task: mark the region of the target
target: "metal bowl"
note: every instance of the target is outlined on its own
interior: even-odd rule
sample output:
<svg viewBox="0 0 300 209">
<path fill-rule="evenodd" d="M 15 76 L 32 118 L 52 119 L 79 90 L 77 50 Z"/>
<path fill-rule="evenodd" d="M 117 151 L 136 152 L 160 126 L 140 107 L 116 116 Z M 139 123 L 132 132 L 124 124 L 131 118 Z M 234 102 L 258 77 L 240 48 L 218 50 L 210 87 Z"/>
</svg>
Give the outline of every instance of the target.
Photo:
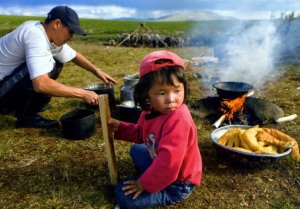
<svg viewBox="0 0 300 209">
<path fill-rule="evenodd" d="M 241 125 L 230 125 L 228 126 L 224 126 L 220 128 L 214 130 L 211 134 L 211 139 L 217 150 L 219 156 L 217 157 L 223 158 L 228 160 L 229 159 L 235 161 L 243 162 L 247 162 L 247 163 L 255 161 L 264 162 L 271 162 L 290 154 L 291 150 L 291 148 L 285 150 L 285 152 L 278 154 L 259 154 L 244 152 L 234 149 L 228 147 L 220 144 L 219 145 L 218 141 L 223 134 L 229 130 L 232 129 L 236 128 L 247 129 L 251 128 L 253 126 Z"/>
<path fill-rule="evenodd" d="M 112 87 L 107 87 L 103 84 L 93 84 L 89 85 L 83 88 L 86 90 L 93 91 L 97 94 L 99 95 L 102 94 L 108 94 L 109 104 L 110 106 L 114 106 L 115 104 L 114 88 Z M 98 106 L 86 105 L 89 107 L 99 108 L 98 107 Z"/>
</svg>

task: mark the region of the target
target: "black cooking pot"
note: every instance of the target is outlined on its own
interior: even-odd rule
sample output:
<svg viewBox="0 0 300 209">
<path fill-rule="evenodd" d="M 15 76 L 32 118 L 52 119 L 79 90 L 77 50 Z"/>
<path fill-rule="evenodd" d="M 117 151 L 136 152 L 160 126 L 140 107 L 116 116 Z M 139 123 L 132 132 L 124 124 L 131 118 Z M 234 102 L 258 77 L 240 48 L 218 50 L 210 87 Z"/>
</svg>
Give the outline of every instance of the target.
<svg viewBox="0 0 300 209">
<path fill-rule="evenodd" d="M 84 87 L 85 90 L 93 91 L 97 94 L 99 95 L 102 94 L 108 94 L 109 104 L 110 106 L 114 106 L 115 104 L 114 88 L 112 87 L 108 87 L 103 84 L 94 84 Z M 91 108 L 95 108 L 99 109 L 98 108 L 97 104 L 96 106 L 88 105 L 87 103 L 87 107 Z"/>
<path fill-rule="evenodd" d="M 75 140 L 79 140 L 87 138 L 93 135 L 96 129 L 96 124 L 95 113 L 93 110 L 87 109 L 78 109 L 73 111 L 72 111 L 65 114 L 61 117 L 60 121 L 62 126 L 63 136 L 66 138 Z"/>
<path fill-rule="evenodd" d="M 213 86 L 216 90 L 218 94 L 221 98 L 230 99 L 234 99 L 240 97 L 245 94 L 249 92 L 251 90 L 253 90 L 253 86 L 247 83 L 241 82 L 216 82 L 218 83 L 214 83 Z"/>
<path fill-rule="evenodd" d="M 131 123 L 136 123 L 138 120 L 142 112 L 142 109 L 140 107 L 136 107 L 133 101 L 125 101 L 120 104 L 121 105 L 117 105 L 119 108 L 119 118 L 122 122 L 123 121 Z"/>
</svg>

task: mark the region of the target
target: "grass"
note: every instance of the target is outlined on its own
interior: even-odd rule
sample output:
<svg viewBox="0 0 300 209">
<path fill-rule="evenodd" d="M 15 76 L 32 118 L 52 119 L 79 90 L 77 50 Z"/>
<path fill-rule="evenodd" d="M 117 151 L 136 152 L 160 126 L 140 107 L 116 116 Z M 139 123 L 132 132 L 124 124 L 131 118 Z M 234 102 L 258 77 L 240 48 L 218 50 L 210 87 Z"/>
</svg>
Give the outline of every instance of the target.
<svg viewBox="0 0 300 209">
<path fill-rule="evenodd" d="M 125 21 L 105 20 L 85 19 L 81 19 L 81 25 L 84 30 L 90 35 L 86 36 L 76 36 L 77 41 L 93 42 L 93 43 L 97 42 L 102 43 L 108 42 L 112 38 L 116 38 L 119 34 L 126 33 L 130 33 L 136 30 L 140 29 L 148 29 L 150 32 L 155 33 L 167 35 L 171 35 L 177 33 L 185 33 L 190 30 L 194 23 L 192 22 L 148 22 L 144 23 L 146 27 L 140 28 L 141 23 L 136 21 Z M 37 20 L 42 21 L 46 18 L 42 17 L 20 16 L 14 16 L 0 15 L 0 37 L 12 31 L 16 27 L 22 23 L 27 20 Z"/>
<path fill-rule="evenodd" d="M 82 41 L 96 44 L 99 43 L 99 44 L 108 43 L 110 39 L 115 39 L 119 35 L 123 33 L 132 33 L 132 32 L 140 29 L 149 33 L 156 33 L 162 35 L 174 36 L 178 35 L 182 37 L 185 37 L 189 35 L 199 34 L 206 39 L 210 39 L 216 35 L 216 31 L 224 30 L 224 29 L 236 24 L 235 22 L 227 21 L 201 21 L 193 22 L 195 21 L 165 22 L 157 22 L 151 21 L 143 22 L 144 26 L 140 28 L 141 22 L 136 21 L 114 20 L 108 20 L 86 19 L 82 18 L 80 21 L 81 26 L 88 34 L 88 36 L 76 36 L 77 42 Z M 46 17 L 20 16 L 14 16 L 0 15 L 0 37 L 10 32 L 23 22 L 29 20 L 34 20 L 43 21 Z M 193 28 L 197 24 L 198 31 L 194 31 Z"/>
<path fill-rule="evenodd" d="M 76 141 L 63 139 L 61 130 L 14 129 L 15 119 L 13 115 L 0 116 L 0 204 L 2 209 L 35 208 L 110 208 L 114 208 L 114 197 L 113 188 L 109 183 L 109 178 L 107 162 L 102 135 L 99 112 L 96 112 L 97 120 L 97 129 L 95 135 L 86 140 Z M 201 186 L 196 188 L 194 192 L 186 202 L 160 208 L 183 208 L 189 209 L 200 208 L 219 208 L 238 209 L 242 208 L 261 209 L 281 208 L 295 209 L 300 207 L 300 165 L 289 156 L 273 163 L 256 166 L 249 166 L 230 163 L 219 158 L 210 138 L 210 133 L 214 129 L 209 121 L 198 117 L 194 117 L 199 132 L 199 145 L 203 159 L 203 176 Z M 103 46 L 101 43 L 79 40 L 75 37 L 72 47 L 86 55 L 91 61 L 114 77 L 119 82 L 115 87 L 115 96 L 118 102 L 120 95 L 120 88 L 123 83 L 123 77 L 127 74 L 132 74 L 137 72 L 139 62 L 144 55 L 154 50 L 153 48 L 132 48 Z M 273 102 L 282 108 L 287 115 L 296 113 L 300 116 L 300 93 L 298 89 L 300 81 L 300 65 L 290 65 L 280 66 L 284 74 L 277 81 L 268 84 L 266 89 L 259 93 L 260 97 Z M 72 63 L 67 63 L 58 81 L 65 84 L 80 87 L 99 82 L 94 76 L 80 69 Z M 79 99 L 53 98 L 51 102 L 52 108 L 42 113 L 46 118 L 58 119 L 65 113 L 77 108 L 85 108 L 85 103 Z M 117 168 L 120 178 L 126 177 L 136 173 L 128 153 L 131 144 L 120 141 L 115 141 L 115 149 L 117 160 Z M 300 143 L 299 117 L 293 121 L 277 124 L 265 124 L 264 127 L 273 127 L 293 137 Z M 190 71 L 189 78 L 192 88 L 191 99 L 202 98 L 202 87 Z M 177 48 L 170 50 L 187 59 L 191 59 L 195 53 L 202 49 L 205 53 L 205 48 Z M 0 17 L 1 23 L 1 29 L 4 21 Z M 14 28 L 14 23 L 8 28 Z"/>
</svg>

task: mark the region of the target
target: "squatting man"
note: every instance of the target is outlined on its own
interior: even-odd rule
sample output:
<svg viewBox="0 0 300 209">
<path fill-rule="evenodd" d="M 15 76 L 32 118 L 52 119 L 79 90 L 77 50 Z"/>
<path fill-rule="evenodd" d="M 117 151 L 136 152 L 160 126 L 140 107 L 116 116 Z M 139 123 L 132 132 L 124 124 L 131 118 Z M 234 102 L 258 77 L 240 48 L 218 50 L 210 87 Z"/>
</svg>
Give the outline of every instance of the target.
<svg viewBox="0 0 300 209">
<path fill-rule="evenodd" d="M 42 117 L 38 113 L 49 106 L 51 96 L 75 98 L 80 98 L 90 105 L 96 105 L 98 102 L 98 96 L 95 92 L 65 85 L 56 81 L 62 69 L 64 63 L 71 61 L 80 67 L 92 73 L 106 84 L 111 86 L 117 82 L 109 75 L 93 64 L 85 57 L 80 53 L 71 48 L 67 43 L 72 39 L 73 34 L 86 35 L 86 33 L 80 26 L 79 18 L 76 12 L 68 6 L 55 6 L 48 14 L 44 22 L 34 21 L 26 21 L 10 33 L 0 38 L 0 113 L 3 114 L 15 112 L 16 120 L 15 126 L 18 128 L 26 128 L 30 127 L 39 128 L 52 128 L 58 126 L 58 120 L 50 120 Z"/>
</svg>

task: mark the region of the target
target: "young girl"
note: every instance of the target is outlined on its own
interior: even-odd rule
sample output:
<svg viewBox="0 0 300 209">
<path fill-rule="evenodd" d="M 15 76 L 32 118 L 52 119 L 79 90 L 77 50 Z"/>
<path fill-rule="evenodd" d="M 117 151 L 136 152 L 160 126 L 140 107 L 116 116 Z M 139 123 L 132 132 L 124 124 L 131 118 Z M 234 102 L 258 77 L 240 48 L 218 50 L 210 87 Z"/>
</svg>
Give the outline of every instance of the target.
<svg viewBox="0 0 300 209">
<path fill-rule="evenodd" d="M 135 87 L 134 92 L 135 103 L 141 106 L 143 110 L 137 124 L 122 122 L 115 119 L 110 119 L 109 124 L 111 128 L 115 133 L 115 138 L 132 142 L 134 143 L 130 151 L 131 156 L 136 167 L 140 174 L 123 180 L 118 184 L 115 191 L 118 208 L 139 208 L 159 206 L 174 204 L 187 198 L 192 192 L 195 186 L 199 186 L 201 180 L 202 170 L 202 161 L 198 145 L 197 134 L 197 130 L 190 113 L 185 103 L 189 92 L 188 85 L 184 70 L 184 63 L 182 59 L 174 53 L 167 51 L 157 51 L 149 54 L 144 57 L 140 64 L 139 75 L 139 81 Z"/>
</svg>

